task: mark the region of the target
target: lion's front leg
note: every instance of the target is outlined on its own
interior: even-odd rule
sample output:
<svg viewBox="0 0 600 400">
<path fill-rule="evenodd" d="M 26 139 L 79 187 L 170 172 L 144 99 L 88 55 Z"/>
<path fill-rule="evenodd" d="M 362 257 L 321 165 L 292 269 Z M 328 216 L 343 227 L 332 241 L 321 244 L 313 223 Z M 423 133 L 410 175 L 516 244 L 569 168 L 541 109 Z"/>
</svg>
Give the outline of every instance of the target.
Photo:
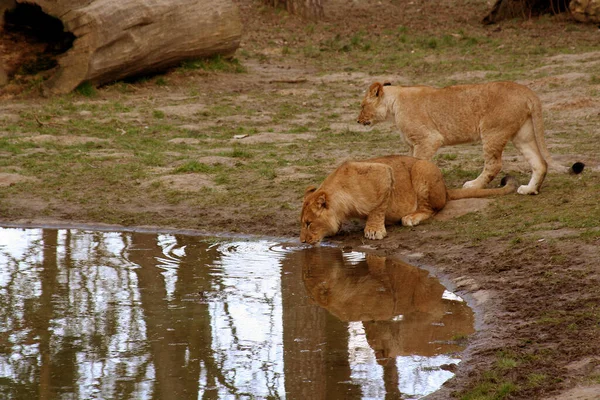
<svg viewBox="0 0 600 400">
<path fill-rule="evenodd" d="M 364 231 L 364 235 L 367 239 L 376 240 L 381 240 L 387 236 L 387 232 L 385 226 L 385 219 L 392 193 L 392 182 L 390 179 L 389 186 L 385 188 L 380 199 L 379 205 L 369 212 Z"/>
<path fill-rule="evenodd" d="M 381 240 L 387 236 L 387 232 L 385 226 L 385 208 L 383 212 L 377 211 L 371 212 L 368 217 L 364 231 L 364 235 L 367 239 L 376 240 Z"/>
</svg>

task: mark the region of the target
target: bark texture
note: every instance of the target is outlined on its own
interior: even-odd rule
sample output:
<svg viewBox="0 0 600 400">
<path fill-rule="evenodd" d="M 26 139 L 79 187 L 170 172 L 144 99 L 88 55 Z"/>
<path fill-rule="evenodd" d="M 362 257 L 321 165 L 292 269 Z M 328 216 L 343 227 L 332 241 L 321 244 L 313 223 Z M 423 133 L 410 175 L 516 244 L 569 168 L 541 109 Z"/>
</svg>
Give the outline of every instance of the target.
<svg viewBox="0 0 600 400">
<path fill-rule="evenodd" d="M 600 23 L 600 0 L 571 0 L 569 7 L 571 12 L 574 19 L 581 22 Z"/>
<path fill-rule="evenodd" d="M 64 93 L 69 92 L 85 81 L 97 85 L 140 74 L 162 70 L 187 59 L 220 55 L 231 56 L 239 46 L 242 28 L 238 7 L 230 0 L 17 0 L 17 3 L 32 3 L 41 7 L 43 12 L 61 20 L 65 29 L 75 36 L 72 48 L 60 56 L 58 69 L 45 84 L 46 93 Z"/>
<path fill-rule="evenodd" d="M 4 25 L 4 15 L 6 11 L 14 7 L 15 1 L 13 0 L 0 0 L 0 34 L 2 34 Z M 0 87 L 4 85 L 8 82 L 8 76 L 5 70 L 2 60 L 0 60 Z"/>
</svg>

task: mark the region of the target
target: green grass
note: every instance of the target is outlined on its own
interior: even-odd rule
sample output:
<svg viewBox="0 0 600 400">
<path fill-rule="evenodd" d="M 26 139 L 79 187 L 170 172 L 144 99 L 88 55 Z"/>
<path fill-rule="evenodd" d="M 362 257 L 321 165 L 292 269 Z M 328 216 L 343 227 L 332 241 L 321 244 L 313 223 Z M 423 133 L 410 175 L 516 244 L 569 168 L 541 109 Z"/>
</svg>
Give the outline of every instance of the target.
<svg viewBox="0 0 600 400">
<path fill-rule="evenodd" d="M 155 84 L 158 86 L 167 86 L 168 84 L 168 80 L 165 78 L 161 76 L 160 76 L 155 79 Z"/>
<path fill-rule="evenodd" d="M 87 97 L 93 97 L 97 96 L 97 91 L 94 85 L 93 85 L 89 82 L 85 82 L 81 84 L 75 89 L 76 93 L 82 96 Z"/>
<path fill-rule="evenodd" d="M 481 383 L 468 393 L 460 397 L 461 400 L 501 400 L 509 398 L 510 395 L 518 390 L 518 386 L 510 382 L 493 382 L 488 381 Z"/>
<path fill-rule="evenodd" d="M 242 73 L 246 72 L 246 68 L 235 58 L 225 58 L 219 55 L 208 58 L 200 59 L 193 59 L 182 62 L 181 67 L 184 70 L 202 70 L 212 72 L 237 73 Z"/>
<path fill-rule="evenodd" d="M 495 199 L 493 205 L 483 214 L 469 214 L 443 224 L 448 228 L 453 230 L 456 239 L 467 242 L 482 240 L 492 237 L 505 238 L 513 246 L 525 246 L 540 239 L 535 232 L 547 230 L 549 226 L 553 229 L 573 229 L 577 231 L 577 236 L 591 243 L 599 236 L 597 222 L 600 218 L 600 209 L 597 205 L 596 194 L 600 189 L 600 174 L 593 172 L 586 172 L 580 177 L 558 174 L 551 174 L 547 177 L 540 194 L 536 196 L 511 195 Z M 444 172 L 446 179 L 455 182 L 471 179 L 477 174 L 473 171 L 453 170 Z M 529 176 L 518 176 L 519 182 L 526 182 Z M 544 202 L 546 212 L 541 212 L 540 202 Z M 484 221 L 487 229 L 483 230 L 478 225 Z M 521 216 L 515 219 L 515 214 Z"/>
<path fill-rule="evenodd" d="M 463 393 L 459 398 L 462 400 L 500 400 L 508 398 L 512 394 L 518 392 L 520 388 L 510 377 L 512 372 L 519 364 L 514 355 L 509 352 L 500 351 L 496 355 L 496 363 L 492 369 L 482 373 L 480 378 L 473 388 Z M 538 383 L 544 380 L 539 376 L 532 376 L 531 380 Z"/>
<path fill-rule="evenodd" d="M 189 161 L 175 169 L 175 173 L 210 173 L 215 171 L 217 169 L 213 166 L 198 162 L 193 160 L 194 161 Z"/>
</svg>

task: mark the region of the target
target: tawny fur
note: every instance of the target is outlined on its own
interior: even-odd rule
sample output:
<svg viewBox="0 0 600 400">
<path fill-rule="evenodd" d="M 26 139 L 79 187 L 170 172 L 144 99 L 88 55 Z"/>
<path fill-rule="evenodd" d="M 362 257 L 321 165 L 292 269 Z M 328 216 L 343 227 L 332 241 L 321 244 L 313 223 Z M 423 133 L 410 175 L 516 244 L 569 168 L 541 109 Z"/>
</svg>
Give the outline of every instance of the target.
<svg viewBox="0 0 600 400">
<path fill-rule="evenodd" d="M 441 146 L 481 141 L 483 145 L 484 169 L 477 178 L 464 184 L 465 188 L 482 188 L 494 179 L 502 167 L 502 153 L 508 141 L 512 141 L 533 169 L 529 184 L 519 187 L 518 194 L 537 194 L 546 176 L 548 164 L 561 171 L 579 173 L 583 167 L 583 163 L 571 168 L 560 166 L 553 162 L 545 142 L 541 102 L 535 93 L 527 87 L 511 82 L 494 82 L 481 84 L 452 86 L 444 88 L 436 88 L 425 86 L 384 86 L 378 81 L 371 85 L 362 102 L 358 122 L 365 125 L 371 125 L 387 119 L 393 120 L 410 148 L 409 155 L 422 159 L 431 159 Z"/>
<path fill-rule="evenodd" d="M 301 216 L 301 229 L 300 238 L 303 243 L 318 243 L 325 237 L 333 235 L 338 232 L 343 222 L 351 218 L 359 218 L 366 219 L 364 234 L 367 239 L 382 239 L 387 235 L 385 224 L 401 221 L 403 225 L 413 226 L 429 218 L 444 207 L 448 200 L 471 197 L 485 197 L 507 194 L 516 191 L 516 182 L 513 178 L 505 187 L 494 189 L 485 189 L 475 188 L 447 190 L 442 174 L 435 164 L 429 161 L 407 156 L 393 155 L 361 161 L 349 161 L 344 163 L 326 178 L 319 188 L 309 187 L 305 194 Z"/>
<path fill-rule="evenodd" d="M 344 257 L 341 249 L 332 247 L 313 247 L 303 252 L 302 277 L 309 298 L 342 321 L 362 321 L 365 328 L 366 339 L 375 353 L 380 364 L 395 360 L 397 356 L 416 354 L 427 356 L 446 353 L 458 350 L 457 343 L 451 339 L 459 334 L 466 335 L 473 333 L 473 312 L 465 302 L 448 300 L 444 297 L 445 288 L 438 280 L 430 276 L 427 271 L 397 260 L 388 259 L 367 253 L 365 261 L 353 261 L 351 267 Z"/>
</svg>

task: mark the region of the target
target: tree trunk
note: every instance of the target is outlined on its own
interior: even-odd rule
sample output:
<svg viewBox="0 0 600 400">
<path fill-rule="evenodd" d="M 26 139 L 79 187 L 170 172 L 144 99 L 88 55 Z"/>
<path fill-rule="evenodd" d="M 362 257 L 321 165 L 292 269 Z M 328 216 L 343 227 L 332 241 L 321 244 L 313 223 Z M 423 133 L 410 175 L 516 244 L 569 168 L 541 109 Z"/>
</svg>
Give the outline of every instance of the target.
<svg viewBox="0 0 600 400">
<path fill-rule="evenodd" d="M 0 0 L 0 33 L 1 35 L 3 30 L 4 24 L 4 15 L 6 11 L 14 7 L 14 0 Z M 4 85 L 8 82 L 8 76 L 5 70 L 2 60 L 0 60 L 0 87 Z"/>
<path fill-rule="evenodd" d="M 239 45 L 242 27 L 238 9 L 230 0 L 17 0 L 17 2 L 39 5 L 43 12 L 57 18 L 63 23 L 65 30 L 71 32 L 75 37 L 72 47 L 59 57 L 59 65 L 56 71 L 45 83 L 45 91 L 51 93 L 68 93 L 85 81 L 97 85 L 140 74 L 159 71 L 175 65 L 186 59 L 220 55 L 231 56 Z"/>
<path fill-rule="evenodd" d="M 265 0 L 266 3 L 274 7 L 281 7 L 286 9 L 291 14 L 298 15 L 304 18 L 312 20 L 316 20 L 320 19 L 324 16 L 323 5 L 324 0 Z"/>
<path fill-rule="evenodd" d="M 496 0 L 491 10 L 481 21 L 485 24 L 492 24 L 505 19 L 519 18 L 528 18 L 543 14 L 552 13 L 556 14 L 568 10 L 568 0 Z"/>
</svg>

